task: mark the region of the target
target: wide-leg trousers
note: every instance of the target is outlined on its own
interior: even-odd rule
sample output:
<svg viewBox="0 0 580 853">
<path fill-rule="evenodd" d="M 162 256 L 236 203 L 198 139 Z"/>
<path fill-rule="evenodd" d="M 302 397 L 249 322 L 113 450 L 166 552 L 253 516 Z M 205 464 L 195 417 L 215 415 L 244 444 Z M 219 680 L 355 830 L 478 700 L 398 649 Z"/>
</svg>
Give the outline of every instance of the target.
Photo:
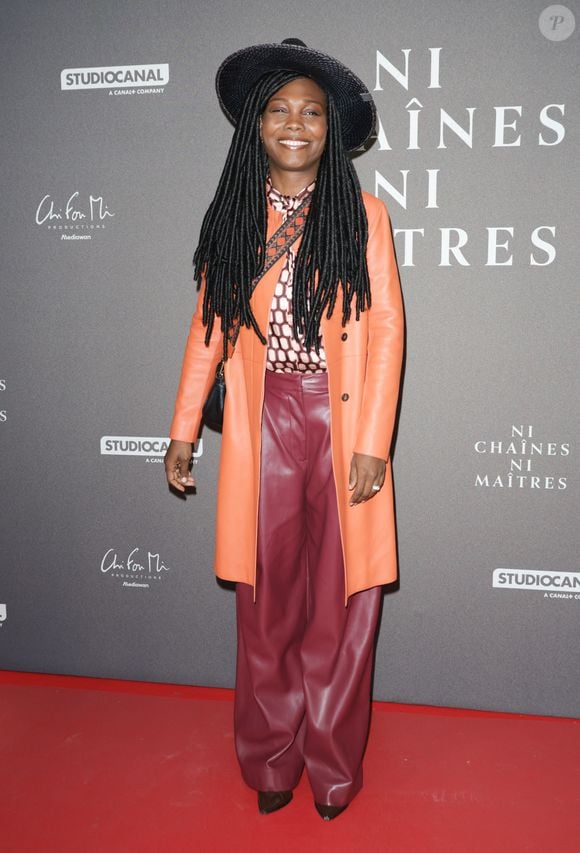
<svg viewBox="0 0 580 853">
<path fill-rule="evenodd" d="M 262 428 L 262 449 L 259 509 L 256 602 L 250 584 L 237 583 L 236 594 L 238 644 L 235 701 L 235 745 L 243 777 L 249 786 L 258 790 L 289 790 L 296 786 L 305 765 L 316 803 L 339 806 L 348 804 L 362 786 L 362 760 L 368 733 L 370 714 L 370 682 L 381 590 L 379 586 L 352 595 L 344 605 L 344 571 L 330 441 L 330 417 L 327 374 L 278 373 L 266 370 Z"/>
</svg>

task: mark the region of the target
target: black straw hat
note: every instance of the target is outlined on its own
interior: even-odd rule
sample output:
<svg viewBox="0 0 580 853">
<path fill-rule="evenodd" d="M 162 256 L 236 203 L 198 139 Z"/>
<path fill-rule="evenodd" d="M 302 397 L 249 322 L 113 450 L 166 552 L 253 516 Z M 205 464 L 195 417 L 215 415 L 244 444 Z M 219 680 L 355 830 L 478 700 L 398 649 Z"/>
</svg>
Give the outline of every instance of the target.
<svg viewBox="0 0 580 853">
<path fill-rule="evenodd" d="M 264 44 L 252 46 L 236 52 L 225 59 L 218 70 L 216 77 L 216 89 L 221 106 L 230 120 L 236 125 L 248 92 L 261 76 L 267 72 L 280 69 L 300 72 L 316 81 L 330 93 L 340 116 L 343 142 L 347 152 L 362 147 L 372 133 L 375 125 L 376 111 L 372 96 L 362 81 L 342 63 L 330 56 L 309 48 L 300 39 L 286 39 L 280 44 Z"/>
</svg>

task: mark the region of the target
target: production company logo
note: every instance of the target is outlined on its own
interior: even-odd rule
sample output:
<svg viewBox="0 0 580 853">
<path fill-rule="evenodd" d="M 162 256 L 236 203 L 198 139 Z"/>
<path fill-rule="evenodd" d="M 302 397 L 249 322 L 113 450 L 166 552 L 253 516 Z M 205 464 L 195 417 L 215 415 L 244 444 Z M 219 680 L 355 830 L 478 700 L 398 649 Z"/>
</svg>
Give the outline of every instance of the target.
<svg viewBox="0 0 580 853">
<path fill-rule="evenodd" d="M 155 64 L 107 66 L 72 68 L 66 68 L 61 71 L 60 78 L 61 91 L 104 90 L 108 90 L 108 96 L 119 96 L 153 94 L 163 94 L 166 86 L 169 81 L 169 65 L 167 63 Z"/>
<path fill-rule="evenodd" d="M 128 588 L 150 589 L 168 575 L 172 570 L 159 553 L 137 547 L 129 548 L 123 553 L 111 547 L 104 554 L 100 563 L 100 571 L 102 576 L 106 576 L 120 580 L 123 587 Z"/>
<path fill-rule="evenodd" d="M 546 441 L 544 436 L 537 436 L 533 425 L 512 425 L 508 438 L 479 439 L 474 444 L 474 451 L 478 457 L 478 470 L 475 475 L 474 484 L 476 488 L 504 491 L 509 490 L 516 492 L 528 491 L 562 493 L 568 488 L 569 483 L 563 466 L 567 464 L 570 454 L 570 441 Z"/>
<path fill-rule="evenodd" d="M 534 591 L 541 591 L 545 599 L 575 601 L 580 602 L 580 572 L 524 569 L 495 568 L 493 572 L 492 587 L 499 589 Z"/>
<path fill-rule="evenodd" d="M 116 213 L 112 210 L 102 194 L 83 194 L 76 190 L 71 193 L 67 192 L 55 196 L 50 193 L 45 193 L 41 198 L 36 208 L 35 219 L 36 225 L 59 235 L 61 241 L 91 241 L 95 235 L 103 232 L 115 218 Z"/>
<path fill-rule="evenodd" d="M 161 463 L 171 440 L 167 437 L 150 437 L 105 435 L 100 438 L 100 454 L 106 456 L 133 456 L 146 457 L 147 463 Z M 194 444 L 193 453 L 194 464 L 203 455 L 203 439 L 201 438 Z"/>
</svg>

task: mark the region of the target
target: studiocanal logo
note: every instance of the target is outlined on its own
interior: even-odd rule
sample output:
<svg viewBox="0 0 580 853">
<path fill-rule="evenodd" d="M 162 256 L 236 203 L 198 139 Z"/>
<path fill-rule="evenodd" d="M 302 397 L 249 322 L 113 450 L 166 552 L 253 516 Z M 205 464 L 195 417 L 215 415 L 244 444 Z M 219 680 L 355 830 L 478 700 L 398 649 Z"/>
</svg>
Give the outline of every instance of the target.
<svg viewBox="0 0 580 853">
<path fill-rule="evenodd" d="M 102 575 L 106 575 L 122 581 L 122 587 L 150 589 L 152 585 L 168 575 L 171 571 L 171 567 L 161 558 L 160 554 L 147 550 L 142 550 L 138 547 L 129 547 L 123 555 L 115 548 L 108 548 L 100 561 L 100 571 Z"/>
<path fill-rule="evenodd" d="M 485 473 L 480 470 L 475 476 L 474 484 L 476 488 L 523 491 L 527 490 L 561 492 L 568 488 L 568 479 L 561 469 L 570 455 L 570 443 L 566 441 L 547 441 L 536 436 L 532 425 L 512 425 L 509 437 L 505 439 L 480 439 L 474 443 L 474 451 L 478 456 L 480 465 L 488 469 Z"/>
<path fill-rule="evenodd" d="M 61 90 L 69 91 L 108 89 L 108 95 L 163 94 L 165 87 L 169 81 L 169 64 L 155 64 L 70 68 L 63 69 L 60 76 Z"/>
<path fill-rule="evenodd" d="M 161 463 L 171 440 L 167 437 L 148 437 L 107 435 L 100 438 L 100 455 L 126 456 L 135 456 L 146 457 L 147 463 Z M 193 456 L 195 462 L 203 455 L 203 439 L 200 438 L 194 445 Z"/>
<path fill-rule="evenodd" d="M 36 225 L 58 234 L 63 241 L 83 241 L 92 240 L 94 234 L 104 231 L 108 224 L 113 221 L 116 214 L 110 208 L 102 194 L 98 195 L 88 194 L 83 195 L 76 190 L 71 193 L 67 192 L 55 197 L 49 193 L 44 194 L 37 205 L 35 217 Z"/>
<path fill-rule="evenodd" d="M 503 589 L 544 591 L 544 598 L 580 601 L 580 572 L 512 569 L 506 568 L 496 568 L 493 572 L 493 579 L 492 584 L 494 588 Z"/>
</svg>

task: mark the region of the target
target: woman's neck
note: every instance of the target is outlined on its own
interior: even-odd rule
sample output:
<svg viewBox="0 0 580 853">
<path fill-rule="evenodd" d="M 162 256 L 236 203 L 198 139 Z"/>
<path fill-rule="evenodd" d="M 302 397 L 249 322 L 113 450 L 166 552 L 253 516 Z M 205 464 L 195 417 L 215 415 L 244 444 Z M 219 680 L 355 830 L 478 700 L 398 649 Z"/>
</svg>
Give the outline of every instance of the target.
<svg viewBox="0 0 580 853">
<path fill-rule="evenodd" d="M 293 197 L 297 195 L 316 178 L 318 169 L 296 172 L 282 171 L 274 166 L 270 166 L 270 179 L 273 187 L 283 195 Z"/>
</svg>

